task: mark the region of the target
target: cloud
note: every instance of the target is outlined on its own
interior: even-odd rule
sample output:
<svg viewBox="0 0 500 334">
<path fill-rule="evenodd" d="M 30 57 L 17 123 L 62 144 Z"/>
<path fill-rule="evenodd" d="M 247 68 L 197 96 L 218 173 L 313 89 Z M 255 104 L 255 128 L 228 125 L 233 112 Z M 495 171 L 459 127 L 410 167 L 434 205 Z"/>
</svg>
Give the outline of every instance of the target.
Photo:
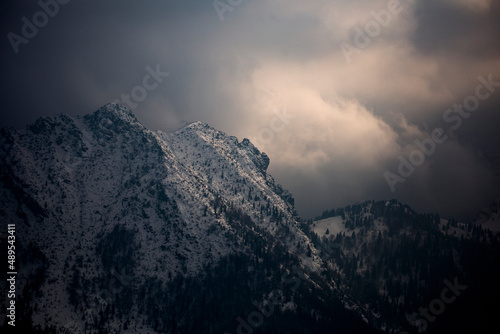
<svg viewBox="0 0 500 334">
<path fill-rule="evenodd" d="M 481 107 L 393 194 L 382 175 L 385 170 L 397 168 L 399 155 L 407 155 L 415 148 L 414 139 L 428 137 L 435 127 L 443 127 L 443 112 L 474 92 L 478 75 L 500 77 L 500 45 L 497 40 L 500 32 L 500 4 L 494 1 L 442 0 L 400 1 L 403 11 L 391 17 L 390 22 L 348 61 L 338 44 L 344 42 L 355 45 L 354 38 L 378 13 L 388 9 L 388 0 L 367 1 L 244 1 L 225 14 L 222 22 L 210 1 L 111 1 L 102 2 L 70 2 L 16 55 L 5 37 L 2 43 L 0 68 L 4 74 L 0 79 L 4 96 L 0 124 L 20 127 L 43 115 L 88 113 L 140 85 L 148 67 L 158 64 L 171 75 L 133 110 L 139 119 L 150 128 L 172 131 L 187 121 L 199 120 L 240 138 L 249 137 L 271 157 L 270 172 L 285 186 L 294 191 L 299 212 L 305 216 L 314 216 L 325 209 L 367 199 L 398 198 L 423 211 L 438 211 L 447 216 L 470 219 L 479 208 L 498 196 L 498 132 L 493 125 L 499 122 L 500 91 L 482 103 Z M 8 2 L 2 14 L 0 35 L 20 30 L 23 16 L 29 16 L 39 9 L 35 3 L 31 5 Z M 276 114 L 285 111 L 296 116 L 272 135 L 272 140 L 258 140 L 264 129 L 271 129 Z"/>
<path fill-rule="evenodd" d="M 275 112 L 285 110 L 296 117 L 290 121 L 284 130 L 276 135 L 274 140 L 268 145 L 268 149 L 278 152 L 277 160 L 295 165 L 314 165 L 331 161 L 333 157 L 347 162 L 372 166 L 381 159 L 388 156 L 388 152 L 396 151 L 396 135 L 390 127 L 374 115 L 357 101 L 331 95 L 332 91 L 324 91 L 301 79 L 308 70 L 299 66 L 275 63 L 271 63 L 254 72 L 253 79 L 253 86 L 255 90 L 267 91 L 274 90 L 280 98 L 270 102 L 274 108 L 261 107 L 262 103 L 257 103 L 254 115 L 256 122 L 254 129 L 260 125 L 265 126 L 268 119 L 272 117 Z"/>
<path fill-rule="evenodd" d="M 456 6 L 465 9 L 480 12 L 482 12 L 490 10 L 491 6 L 491 0 L 448 0 L 449 5 Z"/>
</svg>

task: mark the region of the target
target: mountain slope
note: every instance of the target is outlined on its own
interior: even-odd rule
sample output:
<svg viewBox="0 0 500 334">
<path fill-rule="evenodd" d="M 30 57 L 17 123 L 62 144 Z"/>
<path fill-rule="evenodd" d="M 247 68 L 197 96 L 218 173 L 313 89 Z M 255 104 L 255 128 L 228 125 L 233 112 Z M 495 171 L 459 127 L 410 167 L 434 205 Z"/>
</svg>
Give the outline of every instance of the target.
<svg viewBox="0 0 500 334">
<path fill-rule="evenodd" d="M 15 225 L 16 277 L 16 332 L 8 325 L 6 297 L 2 299 L 1 332 L 73 333 L 398 333 L 402 331 L 436 333 L 451 330 L 458 333 L 481 331 L 493 326 L 500 292 L 496 283 L 500 275 L 500 235 L 484 227 L 496 226 L 497 204 L 471 225 L 441 219 L 437 214 L 420 214 L 398 201 L 369 201 L 325 212 L 314 221 L 305 222 L 296 215 L 293 196 L 266 173 L 270 160 L 246 139 L 241 141 L 200 122 L 191 123 L 172 133 L 150 130 L 144 127 L 130 111 L 110 103 L 94 113 L 80 117 L 57 116 L 41 118 L 24 130 L 2 129 L 0 133 L 0 217 L 3 232 L 9 223 Z M 465 287 L 443 310 L 437 308 L 447 284 Z M 12 271 L 3 260 L 0 282 L 2 291 L 8 291 L 6 272 Z M 0 237 L 0 258 L 7 258 L 7 233 Z M 426 309 L 435 310 L 435 314 L 421 313 Z"/>
<path fill-rule="evenodd" d="M 497 327 L 494 314 L 499 310 L 495 302 L 500 296 L 500 290 L 497 283 L 500 276 L 500 235 L 484 228 L 479 224 L 462 224 L 452 220 L 447 221 L 434 214 L 419 214 L 406 205 L 393 201 L 369 201 L 326 211 L 309 225 L 311 237 L 321 254 L 327 269 L 325 274 L 338 284 L 339 289 L 372 315 L 370 322 L 379 328 L 431 333 L 450 332 L 465 333 L 487 331 Z M 456 292 L 456 296 L 447 294 L 450 290 Z"/>
<path fill-rule="evenodd" d="M 357 314 L 344 310 L 343 305 L 349 300 L 318 274 L 323 263 L 311 241 L 302 230 L 293 206 L 293 197 L 265 172 L 270 160 L 247 140 L 239 141 L 202 123 L 192 123 L 171 134 L 147 130 L 130 111 L 117 105 L 109 104 L 92 114 L 74 118 L 63 115 L 39 119 L 25 130 L 2 129 L 0 140 L 1 176 L 0 196 L 4 199 L 0 205 L 2 224 L 16 224 L 18 271 L 17 289 L 18 321 L 25 328 L 76 333 L 88 331 L 124 333 L 129 332 L 157 333 L 230 331 L 242 325 L 235 320 L 249 314 L 259 305 L 269 305 L 269 299 L 278 300 L 273 317 L 258 326 L 263 330 L 281 326 L 292 314 L 303 314 L 293 330 L 306 326 L 320 330 L 339 318 L 338 328 L 366 327 Z M 324 296 L 318 301 L 314 296 L 317 289 Z"/>
</svg>

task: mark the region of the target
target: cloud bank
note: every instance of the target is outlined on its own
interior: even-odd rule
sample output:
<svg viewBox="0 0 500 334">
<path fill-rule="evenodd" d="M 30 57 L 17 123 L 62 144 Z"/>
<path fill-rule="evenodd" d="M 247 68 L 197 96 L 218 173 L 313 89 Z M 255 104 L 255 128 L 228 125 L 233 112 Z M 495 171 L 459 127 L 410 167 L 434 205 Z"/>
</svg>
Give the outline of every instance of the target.
<svg viewBox="0 0 500 334">
<path fill-rule="evenodd" d="M 278 181 L 294 193 L 299 213 L 306 218 L 318 215 L 324 210 L 368 199 L 397 198 L 424 212 L 440 212 L 443 216 L 469 220 L 499 194 L 499 140 L 495 124 L 499 124 L 500 88 L 493 84 L 494 91 L 455 130 L 443 118 L 444 113 L 475 93 L 479 76 L 500 82 L 500 3 L 488 0 L 352 1 L 218 1 L 69 1 L 41 0 L 42 4 L 59 4 L 58 12 L 15 52 L 9 33 L 23 37 L 24 22 L 44 23 L 34 16 L 44 8 L 38 3 L 21 4 L 9 0 L 2 5 L 1 83 L 3 100 L 0 125 L 21 127 L 43 115 L 88 113 L 126 94 L 136 96 L 133 112 L 149 128 L 172 131 L 187 121 L 199 120 L 240 138 L 249 138 L 271 157 L 270 171 Z M 436 128 L 444 129 L 447 139 L 402 183 L 397 183 L 392 192 L 383 172 L 397 173 L 400 155 L 407 159 L 418 147 L 414 141 L 429 139 Z M 139 94 L 149 69 L 157 67 L 170 74 L 143 98 Z"/>
</svg>

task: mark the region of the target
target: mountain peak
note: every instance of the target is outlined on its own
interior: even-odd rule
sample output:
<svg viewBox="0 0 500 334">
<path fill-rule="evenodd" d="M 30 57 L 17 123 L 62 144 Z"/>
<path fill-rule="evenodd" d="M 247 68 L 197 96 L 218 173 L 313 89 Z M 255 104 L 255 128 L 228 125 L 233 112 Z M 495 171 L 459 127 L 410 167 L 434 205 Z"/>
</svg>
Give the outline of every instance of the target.
<svg viewBox="0 0 500 334">
<path fill-rule="evenodd" d="M 139 123 L 135 115 L 131 110 L 126 107 L 113 103 L 108 103 L 92 114 L 93 115 L 99 118 L 115 118 L 119 119 L 133 123 Z"/>
<path fill-rule="evenodd" d="M 201 131 L 205 133 L 212 132 L 210 133 L 216 132 L 220 132 L 208 124 L 201 121 L 193 121 L 186 123 L 186 124 L 175 131 L 173 132 L 175 133 L 184 132 L 182 131 L 188 130 Z"/>
<path fill-rule="evenodd" d="M 200 121 L 194 121 L 189 123 L 184 126 L 186 128 L 202 128 L 211 127 L 208 124 Z"/>
<path fill-rule="evenodd" d="M 93 113 L 83 116 L 83 120 L 90 128 L 94 130 L 96 134 L 101 134 L 108 137 L 113 135 L 113 133 L 122 133 L 132 131 L 141 131 L 146 129 L 138 120 L 131 110 L 118 104 L 108 103 Z"/>
</svg>

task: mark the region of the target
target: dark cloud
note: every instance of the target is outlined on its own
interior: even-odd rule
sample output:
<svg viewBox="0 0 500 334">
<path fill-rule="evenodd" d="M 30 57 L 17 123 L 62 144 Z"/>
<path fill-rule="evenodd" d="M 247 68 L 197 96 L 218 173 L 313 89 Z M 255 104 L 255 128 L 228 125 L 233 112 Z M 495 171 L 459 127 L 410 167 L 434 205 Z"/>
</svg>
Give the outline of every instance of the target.
<svg viewBox="0 0 500 334">
<path fill-rule="evenodd" d="M 474 93 L 479 77 L 491 75 L 500 82 L 499 5 L 497 1 L 481 0 L 401 1 L 402 12 L 392 16 L 389 23 L 347 62 L 339 42 L 354 44 L 355 31 L 374 19 L 372 13 L 387 10 L 389 1 L 377 0 L 368 5 L 363 1 L 245 1 L 223 14 L 222 22 L 211 1 L 72 1 L 59 7 L 59 12 L 26 44 L 21 44 L 16 55 L 7 37 L 10 32 L 21 34 L 22 16 L 31 19 L 40 8 L 37 2 L 6 1 L 0 6 L 1 64 L 2 107 L 0 125 L 20 128 L 41 116 L 62 113 L 73 115 L 89 113 L 142 85 L 149 68 L 159 67 L 170 74 L 133 109 L 139 119 L 150 128 L 171 131 L 188 121 L 200 120 L 240 138 L 249 137 L 271 157 L 270 171 L 278 181 L 293 191 L 299 212 L 308 217 L 318 215 L 322 210 L 368 199 L 397 198 L 425 212 L 440 211 L 444 216 L 469 219 L 493 198 L 498 197 L 500 158 L 496 125 L 500 119 L 500 88 L 473 113 L 408 179 L 391 192 L 383 175 L 386 170 L 397 171 L 399 155 L 406 157 L 415 149 L 415 139 L 427 139 L 435 127 L 450 128 L 443 120 L 444 111 Z M 279 115 L 285 113 L 295 116 L 281 123 Z"/>
<path fill-rule="evenodd" d="M 498 43 L 498 36 L 500 32 L 500 3 L 496 1 L 482 0 L 474 1 L 470 0 L 442 1 L 421 0 L 416 2 L 415 18 L 418 22 L 417 28 L 412 36 L 413 42 L 419 52 L 426 54 L 439 54 L 450 59 L 470 58 L 474 61 L 496 58 L 500 55 L 500 43 Z"/>
</svg>

